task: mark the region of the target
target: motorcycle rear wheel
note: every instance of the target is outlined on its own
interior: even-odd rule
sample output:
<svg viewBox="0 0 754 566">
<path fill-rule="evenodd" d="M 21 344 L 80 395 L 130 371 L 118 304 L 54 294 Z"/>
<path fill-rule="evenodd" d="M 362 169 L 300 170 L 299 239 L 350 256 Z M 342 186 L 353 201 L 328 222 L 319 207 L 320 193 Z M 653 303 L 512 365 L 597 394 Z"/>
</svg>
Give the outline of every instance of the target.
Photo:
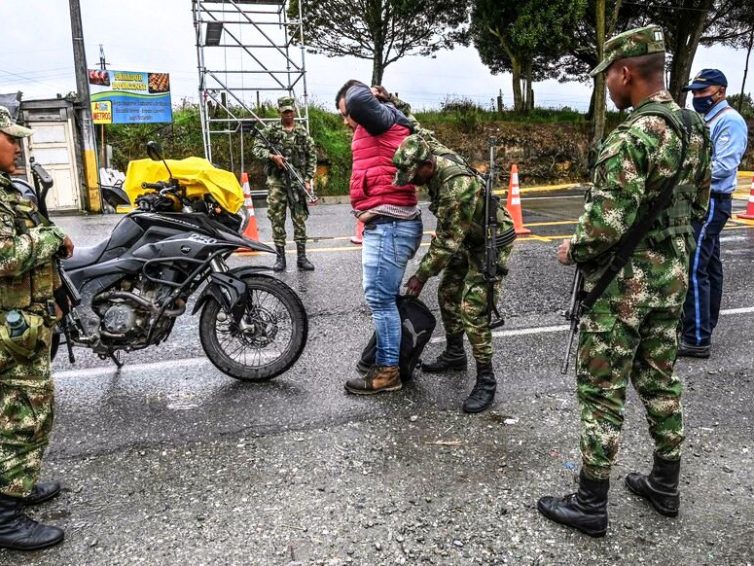
<svg viewBox="0 0 754 566">
<path fill-rule="evenodd" d="M 246 381 L 266 381 L 278 376 L 288 370 L 299 358 L 306 344 L 308 333 L 308 318 L 302 301 L 290 287 L 280 280 L 261 274 L 249 274 L 240 276 L 247 285 L 247 306 L 242 319 L 246 324 L 246 329 L 242 330 L 233 323 L 215 300 L 210 298 L 203 307 L 200 319 L 200 340 L 207 357 L 216 367 L 231 377 Z"/>
</svg>

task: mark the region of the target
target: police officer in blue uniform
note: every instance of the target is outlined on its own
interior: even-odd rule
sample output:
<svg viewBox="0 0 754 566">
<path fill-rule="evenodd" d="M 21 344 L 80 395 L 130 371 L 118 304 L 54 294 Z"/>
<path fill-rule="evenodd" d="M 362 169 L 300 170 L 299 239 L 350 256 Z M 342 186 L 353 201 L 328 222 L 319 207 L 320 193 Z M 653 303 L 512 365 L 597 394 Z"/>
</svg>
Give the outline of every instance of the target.
<svg viewBox="0 0 754 566">
<path fill-rule="evenodd" d="M 726 102 L 727 79 L 721 71 L 716 69 L 703 69 L 685 89 L 693 92 L 693 108 L 702 115 L 710 131 L 712 146 L 712 180 L 709 207 L 703 222 L 693 222 L 696 248 L 690 259 L 689 288 L 684 306 L 682 339 L 678 352 L 678 356 L 709 358 L 711 349 L 711 335 L 717 323 L 722 295 L 723 271 L 720 256 L 720 234 L 731 214 L 732 203 L 731 198 L 737 184 L 737 170 L 747 146 L 748 130 L 744 118 Z"/>
</svg>

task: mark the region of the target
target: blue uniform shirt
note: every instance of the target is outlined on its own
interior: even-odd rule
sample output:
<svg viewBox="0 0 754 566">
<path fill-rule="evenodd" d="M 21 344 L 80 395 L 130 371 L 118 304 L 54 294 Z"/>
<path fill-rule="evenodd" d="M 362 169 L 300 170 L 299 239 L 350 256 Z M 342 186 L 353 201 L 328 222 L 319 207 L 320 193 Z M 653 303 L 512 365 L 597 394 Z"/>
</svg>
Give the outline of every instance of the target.
<svg viewBox="0 0 754 566">
<path fill-rule="evenodd" d="M 714 106 L 703 118 L 710 130 L 712 145 L 712 177 L 711 192 L 716 193 L 731 194 L 737 187 L 737 170 L 747 146 L 748 136 L 748 128 L 743 118 L 723 99 Z"/>
</svg>

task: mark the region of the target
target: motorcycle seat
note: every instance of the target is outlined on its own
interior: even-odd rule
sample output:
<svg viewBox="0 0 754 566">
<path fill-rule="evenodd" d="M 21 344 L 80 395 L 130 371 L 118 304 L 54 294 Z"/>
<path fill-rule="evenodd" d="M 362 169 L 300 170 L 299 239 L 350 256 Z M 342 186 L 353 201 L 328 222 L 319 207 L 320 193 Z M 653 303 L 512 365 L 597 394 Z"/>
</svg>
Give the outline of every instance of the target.
<svg viewBox="0 0 754 566">
<path fill-rule="evenodd" d="M 63 267 L 67 270 L 72 270 L 77 269 L 91 265 L 97 262 L 101 257 L 107 247 L 109 240 L 104 240 L 98 244 L 88 247 L 76 247 L 72 258 L 67 259 L 62 261 Z"/>
</svg>

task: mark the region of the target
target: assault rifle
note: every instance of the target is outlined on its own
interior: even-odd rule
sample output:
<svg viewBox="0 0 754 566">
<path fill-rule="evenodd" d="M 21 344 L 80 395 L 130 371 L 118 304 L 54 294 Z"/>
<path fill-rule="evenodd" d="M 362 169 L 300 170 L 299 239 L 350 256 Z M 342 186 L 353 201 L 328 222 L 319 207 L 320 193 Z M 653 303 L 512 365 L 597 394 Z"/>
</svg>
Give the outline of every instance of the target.
<svg viewBox="0 0 754 566">
<path fill-rule="evenodd" d="M 81 302 L 81 297 L 76 287 L 70 279 L 62 265 L 60 260 L 57 256 L 54 260 L 62 285 L 54 293 L 54 297 L 65 317 Z M 54 224 L 50 221 L 46 202 L 46 198 L 49 190 L 53 185 L 53 179 L 45 169 L 31 157 L 30 160 L 32 176 L 37 197 L 37 207 L 45 223 L 49 225 Z M 65 336 L 70 360 L 72 364 L 74 360 L 71 340 L 67 324 L 64 323 L 60 325 Z"/>
<path fill-rule="evenodd" d="M 567 342 L 567 346 L 561 369 L 561 374 L 566 374 L 568 370 L 574 338 L 578 332 L 578 328 L 582 311 L 583 289 L 584 278 L 581 271 L 577 266 L 574 276 L 571 293 L 571 297 L 568 309 L 563 312 L 563 316 L 570 322 L 569 336 Z"/>
<path fill-rule="evenodd" d="M 497 266 L 498 260 L 498 250 L 511 242 L 515 239 L 515 231 L 509 241 L 503 241 L 497 234 L 498 223 L 497 216 L 500 198 L 494 194 L 495 168 L 495 157 L 496 139 L 493 137 L 488 140 L 489 150 L 489 169 L 485 176 L 484 205 L 484 255 L 483 274 L 488 287 L 487 297 L 488 309 L 488 322 L 490 329 L 498 328 L 504 324 L 504 320 L 497 308 L 494 298 L 494 287 L 498 280 Z M 493 312 L 497 318 L 493 323 L 492 319 Z"/>
<path fill-rule="evenodd" d="M 269 140 L 264 134 L 261 128 L 243 123 L 240 127 L 242 131 L 250 133 L 253 137 L 257 137 L 272 154 L 283 158 L 283 174 L 287 179 L 286 187 L 294 185 L 299 192 L 305 196 L 307 202 L 311 204 L 317 204 L 319 197 L 315 193 L 313 188 L 308 189 L 304 180 L 300 173 L 284 156 L 280 148 Z M 289 198 L 294 202 L 299 199 L 294 198 L 295 195 L 289 194 Z"/>
</svg>

